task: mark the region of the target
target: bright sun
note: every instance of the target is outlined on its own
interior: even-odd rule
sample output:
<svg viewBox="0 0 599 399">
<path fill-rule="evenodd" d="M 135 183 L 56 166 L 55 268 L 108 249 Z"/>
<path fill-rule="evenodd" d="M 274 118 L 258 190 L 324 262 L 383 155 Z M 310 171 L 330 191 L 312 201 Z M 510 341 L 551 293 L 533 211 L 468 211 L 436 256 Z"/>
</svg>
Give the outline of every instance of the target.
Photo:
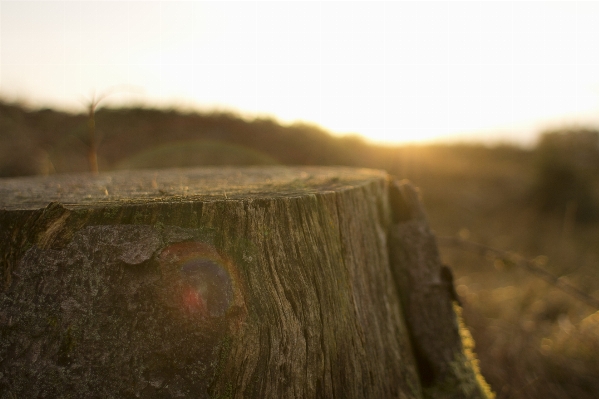
<svg viewBox="0 0 599 399">
<path fill-rule="evenodd" d="M 4 97 L 27 97 L 37 104 L 81 110 L 80 98 L 91 91 L 102 92 L 120 84 L 143 89 L 143 96 L 112 96 L 106 103 L 140 103 L 163 106 L 184 105 L 205 109 L 236 110 L 246 115 L 273 115 L 282 122 L 305 121 L 337 133 L 358 133 L 375 142 L 417 142 L 464 137 L 474 139 L 530 140 L 531 127 L 550 121 L 596 122 L 599 114 L 599 52 L 593 51 L 599 32 L 599 2 L 325 2 L 1 2 L 1 52 L 0 86 Z"/>
</svg>

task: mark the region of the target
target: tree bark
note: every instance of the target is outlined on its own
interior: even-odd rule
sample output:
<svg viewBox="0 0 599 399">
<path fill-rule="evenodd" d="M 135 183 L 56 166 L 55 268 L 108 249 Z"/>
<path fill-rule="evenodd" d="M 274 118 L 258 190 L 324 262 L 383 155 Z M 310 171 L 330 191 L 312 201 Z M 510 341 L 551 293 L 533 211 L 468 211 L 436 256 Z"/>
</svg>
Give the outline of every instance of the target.
<svg viewBox="0 0 599 399">
<path fill-rule="evenodd" d="M 473 352 L 473 341 L 468 331 L 461 323 L 459 302 L 453 283 L 453 275 L 451 269 L 441 263 L 435 235 L 430 230 L 425 212 L 417 190 L 411 183 L 405 181 L 390 183 L 390 199 L 392 210 L 393 223 L 389 231 L 389 241 L 390 263 L 396 280 L 417 365 L 424 396 L 432 398 L 450 398 L 461 399 L 491 396 L 489 388 L 480 374 Z"/>
<path fill-rule="evenodd" d="M 3 283 L 0 288 L 0 397 L 82 397 L 305 398 L 386 398 L 461 397 L 466 382 L 477 384 L 457 331 L 457 319 L 446 293 L 439 311 L 451 323 L 415 322 L 420 305 L 427 321 L 438 302 L 421 299 L 410 290 L 427 276 L 405 271 L 405 267 L 417 267 L 397 245 L 421 245 L 408 240 L 412 230 L 402 230 L 390 193 L 387 174 L 379 171 L 342 168 L 207 168 L 184 170 L 144 171 L 0 180 L 0 243 Z M 463 360 L 461 382 L 433 391 L 457 372 L 445 364 Z M 431 382 L 424 373 L 423 358 L 435 372 Z M 438 334 L 448 334 L 448 339 L 427 345 Z M 485 397 L 481 389 L 467 397 Z M 429 257 L 432 243 L 424 251 Z"/>
</svg>

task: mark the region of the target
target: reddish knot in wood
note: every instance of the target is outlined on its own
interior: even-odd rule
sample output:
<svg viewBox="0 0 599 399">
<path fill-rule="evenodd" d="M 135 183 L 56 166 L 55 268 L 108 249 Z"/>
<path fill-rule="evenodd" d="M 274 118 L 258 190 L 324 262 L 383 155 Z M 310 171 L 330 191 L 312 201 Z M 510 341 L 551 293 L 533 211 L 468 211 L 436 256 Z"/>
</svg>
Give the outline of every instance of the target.
<svg viewBox="0 0 599 399">
<path fill-rule="evenodd" d="M 230 277 L 224 268 L 213 260 L 204 258 L 197 258 L 188 261 L 182 265 L 181 270 L 182 278 L 186 285 L 184 296 L 185 305 L 191 310 L 198 310 L 210 317 L 220 317 L 224 316 L 230 305 L 233 297 L 232 285 Z"/>
<path fill-rule="evenodd" d="M 224 317 L 234 301 L 234 284 L 231 274 L 232 265 L 222 258 L 213 246 L 199 242 L 184 242 L 171 245 L 164 249 L 160 256 L 161 264 L 168 270 L 174 281 L 176 300 L 185 311 L 205 317 L 215 318 Z"/>
</svg>

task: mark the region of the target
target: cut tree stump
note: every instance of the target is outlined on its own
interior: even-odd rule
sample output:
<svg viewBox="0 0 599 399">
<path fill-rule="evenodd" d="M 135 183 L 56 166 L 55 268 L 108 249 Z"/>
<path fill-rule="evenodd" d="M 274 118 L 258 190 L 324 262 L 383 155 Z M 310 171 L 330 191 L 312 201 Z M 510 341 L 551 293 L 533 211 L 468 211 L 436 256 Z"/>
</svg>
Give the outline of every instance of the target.
<svg viewBox="0 0 599 399">
<path fill-rule="evenodd" d="M 0 398 L 176 398 L 484 398 L 490 395 L 462 341 L 450 270 L 440 265 L 437 248 L 415 189 L 408 183 L 391 182 L 385 172 L 362 169 L 309 167 L 301 168 L 212 168 L 108 173 L 95 176 L 81 174 L 0 180 L 0 246 L 2 277 L 0 296 Z"/>
</svg>

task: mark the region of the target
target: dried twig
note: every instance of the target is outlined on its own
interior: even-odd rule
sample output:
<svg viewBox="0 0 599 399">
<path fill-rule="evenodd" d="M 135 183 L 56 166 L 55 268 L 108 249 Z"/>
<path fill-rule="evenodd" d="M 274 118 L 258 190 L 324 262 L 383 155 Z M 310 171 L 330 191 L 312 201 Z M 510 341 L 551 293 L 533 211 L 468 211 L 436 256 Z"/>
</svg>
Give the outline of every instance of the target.
<svg viewBox="0 0 599 399">
<path fill-rule="evenodd" d="M 88 118 L 88 160 L 91 174 L 97 175 L 99 171 L 98 167 L 97 156 L 98 142 L 96 132 L 95 114 L 100 103 L 109 96 L 125 91 L 131 91 L 131 89 L 124 86 L 117 86 L 119 87 L 114 87 L 98 95 L 94 92 L 91 98 L 87 99 L 84 103 L 87 110 Z"/>
<path fill-rule="evenodd" d="M 457 247 L 477 252 L 482 255 L 490 253 L 499 259 L 513 263 L 519 266 L 550 284 L 591 307 L 599 310 L 599 299 L 590 296 L 579 289 L 557 277 L 538 266 L 534 260 L 524 258 L 524 257 L 514 253 L 498 249 L 474 242 L 450 236 L 438 236 L 439 244 Z"/>
</svg>

